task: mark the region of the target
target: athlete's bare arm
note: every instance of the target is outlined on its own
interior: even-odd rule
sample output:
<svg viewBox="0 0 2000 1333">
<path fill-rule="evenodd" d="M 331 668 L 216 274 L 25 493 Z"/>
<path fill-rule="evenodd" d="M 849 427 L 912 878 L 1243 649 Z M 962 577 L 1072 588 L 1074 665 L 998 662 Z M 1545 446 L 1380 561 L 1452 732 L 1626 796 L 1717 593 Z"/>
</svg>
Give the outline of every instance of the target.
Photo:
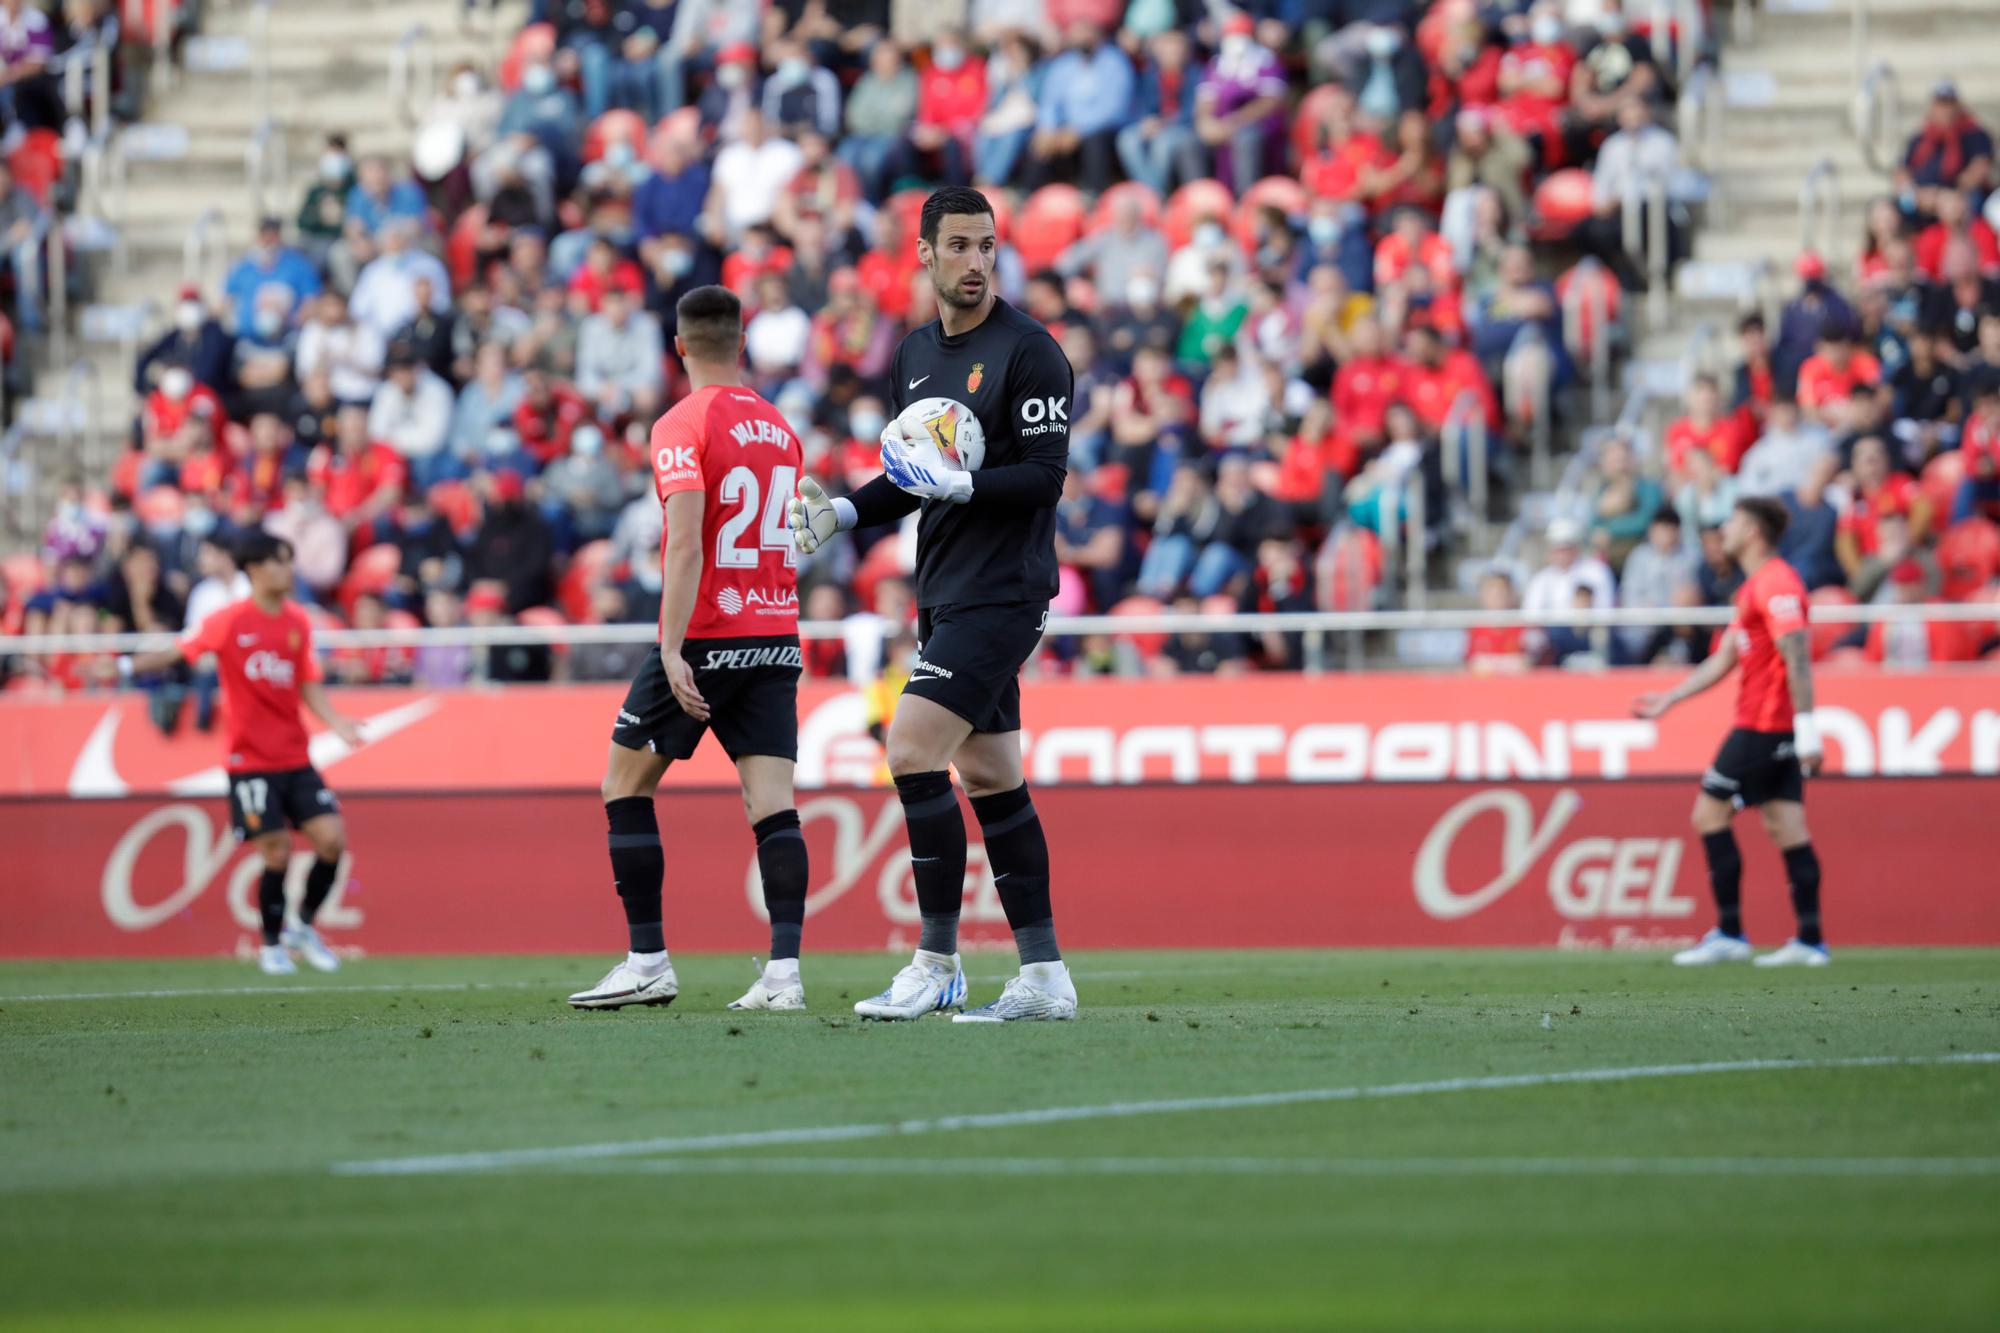
<svg viewBox="0 0 2000 1333">
<path fill-rule="evenodd" d="M 1739 655 L 1734 636 L 1726 633 L 1714 652 L 1679 683 L 1668 691 L 1643 694 L 1631 705 L 1634 716 L 1647 719 L 1658 718 L 1680 703 L 1704 692 L 1726 678 L 1738 663 Z"/>
<path fill-rule="evenodd" d="M 366 742 L 359 724 L 338 711 L 333 705 L 323 682 L 307 681 L 300 686 L 300 698 L 306 708 L 327 725 L 330 730 L 349 746 L 358 748 Z"/>
<path fill-rule="evenodd" d="M 1811 674 L 1811 653 L 1808 630 L 1796 629 L 1781 635 L 1775 642 L 1776 649 L 1785 665 L 1787 681 L 1794 712 L 1795 745 L 1801 767 L 1809 776 L 1820 769 L 1823 758 L 1816 731 L 1810 724 L 1815 705 L 1814 685 Z"/>
<path fill-rule="evenodd" d="M 698 720 L 708 720 L 711 711 L 696 686 L 693 671 L 681 654 L 699 591 L 704 564 L 702 541 L 705 495 L 699 488 L 671 493 L 664 502 L 667 534 L 664 556 L 661 652 L 664 670 L 674 696 L 686 713 Z"/>
</svg>

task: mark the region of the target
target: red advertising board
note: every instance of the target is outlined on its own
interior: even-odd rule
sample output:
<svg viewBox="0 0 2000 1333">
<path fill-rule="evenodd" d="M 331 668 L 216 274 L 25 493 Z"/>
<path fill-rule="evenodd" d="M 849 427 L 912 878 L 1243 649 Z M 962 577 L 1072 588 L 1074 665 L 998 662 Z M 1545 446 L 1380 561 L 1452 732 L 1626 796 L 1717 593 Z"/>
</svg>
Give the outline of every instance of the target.
<svg viewBox="0 0 2000 1333">
<path fill-rule="evenodd" d="M 1031 680 L 1024 683 L 1027 765 L 1034 783 L 1490 781 L 1699 774 L 1729 725 L 1731 686 L 1725 685 L 1655 724 L 1630 717 L 1631 698 L 1672 678 L 1648 671 L 1585 675 L 1543 672 L 1513 677 L 1368 673 L 1223 680 Z M 314 758 L 343 797 L 374 791 L 596 790 L 621 686 L 546 686 L 424 692 L 406 689 L 335 691 L 343 708 L 369 720 L 370 744 L 352 753 L 330 734 L 315 737 Z M 153 728 L 139 697 L 87 694 L 53 702 L 0 698 L 0 795 L 214 795 L 223 791 L 219 740 L 184 729 L 169 739 Z M 1851 775 L 2000 774 L 2000 670 L 1972 665 L 1908 673 L 1822 670 L 1816 677 L 1831 770 Z M 809 789 L 873 782 L 881 752 L 866 733 L 861 696 L 845 686 L 811 682 L 801 694 L 800 784 Z M 668 783 L 684 787 L 727 786 L 735 777 L 717 747 L 706 744 L 693 760 L 670 770 Z"/>
<path fill-rule="evenodd" d="M 1038 798 L 1054 854 L 1059 931 L 1069 948 L 1481 946 L 1651 948 L 1688 941 L 1712 923 L 1700 846 L 1685 824 L 1693 788 L 1685 782 L 1619 782 L 1075 786 L 1045 789 Z M 371 954 L 617 952 L 624 936 L 603 853 L 603 811 L 592 794 L 358 795 L 346 799 L 353 854 L 343 888 L 321 920 L 334 944 Z M 0 800 L 0 845 L 8 849 L 0 905 L 0 957 L 210 956 L 247 946 L 254 930 L 257 863 L 230 840 L 219 800 Z M 1834 945 L 2000 945 L 2000 898 L 1992 868 L 1993 784 L 1975 778 L 1827 780 L 1812 785 L 1809 810 L 1825 869 L 1825 915 Z M 812 857 L 807 949 L 908 948 L 918 919 L 899 807 L 886 792 L 837 790 L 808 795 L 800 804 Z M 752 843 L 733 792 L 675 792 L 663 798 L 669 944 L 676 949 L 758 951 L 765 939 Z M 1791 925 L 1779 862 L 1757 828 L 1745 823 L 1746 913 L 1753 939 L 1777 943 Z M 966 936 L 973 946 L 1009 938 L 977 840 L 967 869 Z"/>
</svg>

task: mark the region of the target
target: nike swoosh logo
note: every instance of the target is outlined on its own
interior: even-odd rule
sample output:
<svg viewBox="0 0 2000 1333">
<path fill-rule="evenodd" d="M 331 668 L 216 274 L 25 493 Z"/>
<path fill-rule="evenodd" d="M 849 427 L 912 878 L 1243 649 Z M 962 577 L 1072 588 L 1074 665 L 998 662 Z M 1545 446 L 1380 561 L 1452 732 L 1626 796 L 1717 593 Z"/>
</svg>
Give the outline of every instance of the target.
<svg viewBox="0 0 2000 1333">
<path fill-rule="evenodd" d="M 908 391 L 913 391 L 920 385 L 928 380 L 931 376 L 926 374 L 926 376 L 911 380 L 908 385 Z"/>
</svg>

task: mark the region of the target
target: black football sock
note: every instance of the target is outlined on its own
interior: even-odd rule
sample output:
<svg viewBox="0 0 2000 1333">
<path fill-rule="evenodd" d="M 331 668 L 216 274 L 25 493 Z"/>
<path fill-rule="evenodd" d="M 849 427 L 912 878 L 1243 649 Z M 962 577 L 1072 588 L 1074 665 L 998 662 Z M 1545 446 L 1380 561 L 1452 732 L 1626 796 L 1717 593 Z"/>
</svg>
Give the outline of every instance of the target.
<svg viewBox="0 0 2000 1333">
<path fill-rule="evenodd" d="M 1742 862 L 1739 848 L 1731 829 L 1725 828 L 1720 831 L 1703 835 L 1703 845 L 1707 860 L 1711 885 L 1718 911 L 1718 927 L 1725 934 L 1741 939 L 1740 889 Z"/>
<path fill-rule="evenodd" d="M 284 924 L 286 911 L 285 887 L 286 869 L 273 869 L 266 866 L 260 878 L 258 901 L 263 943 L 268 946 L 278 944 Z"/>
<path fill-rule="evenodd" d="M 1783 857 L 1789 882 L 1791 899 L 1797 919 L 1797 938 L 1801 943 L 1818 946 L 1823 944 L 1819 899 L 1821 876 L 1820 864 L 1812 844 L 1806 843 L 1784 850 Z"/>
<path fill-rule="evenodd" d="M 298 915 L 302 924 L 311 925 L 332 891 L 339 865 L 339 861 L 316 858 L 307 876 Z"/>
<path fill-rule="evenodd" d="M 770 922 L 770 957 L 773 961 L 799 958 L 808 884 L 808 854 L 796 809 L 789 809 L 767 817 L 753 826 L 765 902 Z"/>
<path fill-rule="evenodd" d="M 1059 961 L 1051 908 L 1049 857 L 1044 832 L 1026 783 L 1011 791 L 972 798 L 998 894 L 1016 942 L 1022 964 Z"/>
<path fill-rule="evenodd" d="M 897 776 L 895 781 L 905 813 L 912 868 L 921 919 L 919 949 L 947 955 L 956 953 L 967 849 L 966 829 L 949 772 L 943 770 Z"/>
<path fill-rule="evenodd" d="M 649 795 L 606 801 L 609 852 L 617 891 L 621 899 L 628 926 L 630 952 L 638 953 L 664 952 L 662 897 L 664 859 L 653 800 Z"/>
</svg>

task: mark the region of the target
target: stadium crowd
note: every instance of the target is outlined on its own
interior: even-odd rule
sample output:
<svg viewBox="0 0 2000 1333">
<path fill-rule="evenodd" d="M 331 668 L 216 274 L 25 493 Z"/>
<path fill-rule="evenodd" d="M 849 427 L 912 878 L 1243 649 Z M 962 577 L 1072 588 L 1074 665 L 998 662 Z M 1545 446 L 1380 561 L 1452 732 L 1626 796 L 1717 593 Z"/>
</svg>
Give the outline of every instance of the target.
<svg viewBox="0 0 2000 1333">
<path fill-rule="evenodd" d="M 1257 0 L 1227 11 L 1188 0 L 542 0 L 498 69 L 449 71 L 405 161 L 359 158 L 331 137 L 294 216 L 268 218 L 220 291 L 181 290 L 169 329 L 134 367 L 143 407 L 116 473 L 69 486 L 38 561 L 8 565 L 6 624 L 27 630 L 178 629 L 229 587 L 228 537 L 260 524 L 295 543 L 301 592 L 324 623 L 368 626 L 647 621 L 658 612 L 660 517 L 645 456 L 649 425 L 683 385 L 671 348 L 674 302 L 694 285 L 722 281 L 746 300 L 748 377 L 798 429 L 811 470 L 839 494 L 873 477 L 895 341 L 935 312 L 915 251 L 915 212 L 931 184 L 972 182 L 1000 214 L 1002 293 L 1053 330 L 1076 370 L 1057 611 L 1356 609 L 1380 597 L 1382 535 L 1421 485 L 1433 545 L 1449 541 L 1446 453 L 1473 424 L 1489 433 L 1496 495 L 1515 489 L 1521 448 L 1577 376 L 1564 294 L 1594 282 L 1609 310 L 1648 279 L 1623 249 L 1620 208 L 1632 193 L 1681 187 L 1671 71 L 1619 0 Z M 1949 88 L 1941 88 L 1843 293 L 1818 255 L 1799 257 L 1800 289 L 1776 331 L 1745 319 L 1734 384 L 1698 378 L 1661 448 L 1617 439 L 1597 452 L 1589 495 L 1549 530 L 1547 569 L 1493 572 L 1480 592 L 1487 606 L 1721 605 L 1736 587 L 1713 532 L 1737 494 L 1783 494 L 1795 515 L 1786 550 L 1825 598 L 1973 597 L 2000 571 L 2000 247 L 1982 216 L 1993 184 L 1993 144 Z M 846 533 L 801 568 L 805 615 L 876 628 L 811 646 L 814 672 L 872 679 L 886 634 L 909 618 L 910 534 Z M 349 652 L 333 668 L 346 681 L 625 677 L 638 649 Z M 1611 634 L 1478 632 L 1467 648 L 1480 665 L 1700 657 L 1707 636 L 1661 630 Z M 1297 641 L 1219 634 L 1146 641 L 1145 670 L 1223 672 L 1296 666 Z M 1987 648 L 1977 634 L 1934 625 L 1925 640 L 1877 632 L 1856 647 L 1892 661 L 1970 657 Z M 1049 669 L 1130 669 L 1130 653 L 1102 641 L 1049 645 Z M 84 668 L 54 660 L 36 668 L 74 685 Z M 1688 227 L 1676 208 L 1667 241 L 1680 254 Z"/>
</svg>

